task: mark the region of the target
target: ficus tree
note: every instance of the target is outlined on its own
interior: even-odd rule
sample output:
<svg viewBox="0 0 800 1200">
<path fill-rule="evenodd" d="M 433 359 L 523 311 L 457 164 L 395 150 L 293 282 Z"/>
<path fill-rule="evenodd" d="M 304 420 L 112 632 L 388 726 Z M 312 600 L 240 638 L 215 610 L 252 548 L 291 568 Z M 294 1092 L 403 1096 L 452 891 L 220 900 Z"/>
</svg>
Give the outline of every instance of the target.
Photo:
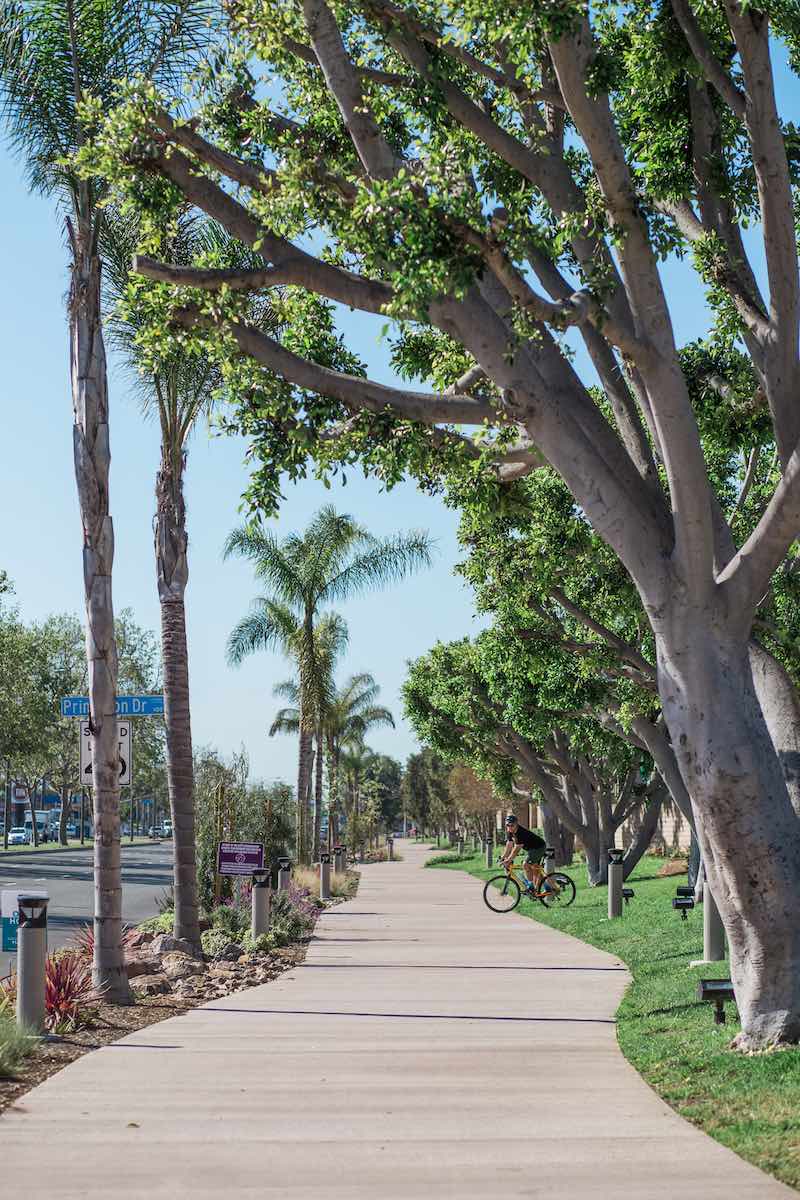
<svg viewBox="0 0 800 1200">
<path fill-rule="evenodd" d="M 777 108 L 772 49 L 775 38 L 787 45 L 791 71 L 800 59 L 800 16 L 783 1 L 596 5 L 570 0 L 546 5 L 345 0 L 243 0 L 232 7 L 229 67 L 211 75 L 192 122 L 183 121 L 156 87 L 143 83 L 107 121 L 84 166 L 113 178 L 132 202 L 189 200 L 262 255 L 263 268 L 231 275 L 141 258 L 136 269 L 161 287 L 162 326 L 217 345 L 242 389 L 241 427 L 258 441 L 266 465 L 255 486 L 274 498 L 278 463 L 296 468 L 311 446 L 320 462 L 364 460 L 389 481 L 406 469 L 430 480 L 436 456 L 449 453 L 506 479 L 546 462 L 563 478 L 591 525 L 617 555 L 636 586 L 653 633 L 663 714 L 694 804 L 706 868 L 727 928 L 744 1048 L 796 1041 L 800 1035 L 800 834 L 791 777 L 798 696 L 773 656 L 761 654 L 754 669 L 750 641 L 759 605 L 793 550 L 800 516 L 799 299 L 796 219 L 797 137 Z M 739 531 L 716 495 L 661 265 L 670 253 L 685 255 L 705 293 L 709 342 L 740 350 L 746 369 L 706 381 L 724 406 L 747 405 L 765 416 L 777 452 L 766 505 L 752 530 Z M 317 337 L 326 301 L 385 316 L 395 323 L 394 363 L 415 385 L 386 386 L 353 369 L 330 336 Z M 242 290 L 295 287 L 291 339 L 266 338 L 239 317 Z M 478 438 L 451 427 L 477 427 Z"/>
<path fill-rule="evenodd" d="M 475 640 L 438 645 L 411 665 L 403 693 L 407 715 L 419 737 L 450 762 L 464 762 L 503 792 L 537 793 L 553 815 L 579 840 L 585 852 L 590 884 L 607 882 L 608 847 L 615 845 L 615 834 L 635 813 L 638 817 L 638 830 L 624 857 L 626 877 L 651 843 L 667 788 L 643 746 L 609 733 L 587 718 L 580 704 L 573 713 L 552 705 L 563 703 L 567 681 L 555 681 L 550 663 L 542 669 L 540 656 L 532 654 L 528 671 L 519 667 L 520 648 L 492 629 Z"/>
</svg>

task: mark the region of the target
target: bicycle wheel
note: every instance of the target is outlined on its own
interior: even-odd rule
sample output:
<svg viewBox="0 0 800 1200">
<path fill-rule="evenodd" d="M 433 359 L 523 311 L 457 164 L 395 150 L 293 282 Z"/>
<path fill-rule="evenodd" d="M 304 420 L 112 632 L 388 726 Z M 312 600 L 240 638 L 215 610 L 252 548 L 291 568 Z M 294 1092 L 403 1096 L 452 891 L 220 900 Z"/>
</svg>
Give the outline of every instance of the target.
<svg viewBox="0 0 800 1200">
<path fill-rule="evenodd" d="M 538 897 L 546 907 L 567 907 L 574 901 L 576 893 L 575 884 L 569 876 L 561 872 L 554 872 L 547 875 L 543 880 Z"/>
<path fill-rule="evenodd" d="M 521 890 L 519 884 L 512 878 L 504 874 L 491 878 L 485 885 L 483 895 L 486 905 L 494 912 L 508 912 L 513 910 L 519 903 L 521 896 Z"/>
</svg>

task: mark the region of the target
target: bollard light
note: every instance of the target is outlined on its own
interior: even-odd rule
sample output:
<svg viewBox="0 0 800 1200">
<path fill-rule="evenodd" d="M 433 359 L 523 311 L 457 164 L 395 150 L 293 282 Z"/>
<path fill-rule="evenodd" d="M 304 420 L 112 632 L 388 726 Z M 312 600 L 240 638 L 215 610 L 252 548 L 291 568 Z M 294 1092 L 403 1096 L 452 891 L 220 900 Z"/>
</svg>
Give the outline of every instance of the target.
<svg viewBox="0 0 800 1200">
<path fill-rule="evenodd" d="M 622 889 L 624 870 L 623 864 L 624 850 L 609 846 L 608 851 L 609 860 L 608 875 L 608 919 L 615 919 L 621 917 L 623 901 Z"/>
<path fill-rule="evenodd" d="M 46 992 L 45 978 L 47 950 L 47 907 L 49 898 L 46 893 L 32 894 L 18 893 L 17 996 L 16 1015 L 18 1024 L 37 1033 L 44 1033 L 46 1008 L 45 1004 Z"/>
<path fill-rule="evenodd" d="M 320 884 L 320 890 L 319 892 L 321 900 L 329 900 L 331 897 L 330 885 L 331 865 L 331 855 L 324 851 L 320 856 L 319 878 Z"/>
<path fill-rule="evenodd" d="M 251 931 L 254 939 L 268 932 L 270 920 L 270 900 L 269 881 L 270 873 L 268 869 L 258 869 L 253 871 L 253 884 L 251 896 Z"/>
</svg>

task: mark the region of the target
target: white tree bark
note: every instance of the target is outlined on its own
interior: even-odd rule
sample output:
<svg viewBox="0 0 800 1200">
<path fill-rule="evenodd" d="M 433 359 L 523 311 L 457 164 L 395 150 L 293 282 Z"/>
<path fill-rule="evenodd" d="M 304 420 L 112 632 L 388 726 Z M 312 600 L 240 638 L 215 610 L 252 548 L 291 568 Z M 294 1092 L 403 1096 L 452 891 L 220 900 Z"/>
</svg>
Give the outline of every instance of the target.
<svg viewBox="0 0 800 1200">
<path fill-rule="evenodd" d="M 116 713 L 117 660 L 112 593 L 114 538 L 109 506 L 109 478 L 110 456 L 107 376 L 100 307 L 100 265 L 92 221 L 85 220 L 69 228 L 72 245 L 71 284 L 69 302 L 71 374 L 74 424 L 74 459 L 83 534 L 83 555 L 90 720 L 93 743 L 92 779 L 94 814 L 94 982 L 108 1000 L 122 1004 L 131 1000 L 122 947 L 119 760 Z"/>
</svg>

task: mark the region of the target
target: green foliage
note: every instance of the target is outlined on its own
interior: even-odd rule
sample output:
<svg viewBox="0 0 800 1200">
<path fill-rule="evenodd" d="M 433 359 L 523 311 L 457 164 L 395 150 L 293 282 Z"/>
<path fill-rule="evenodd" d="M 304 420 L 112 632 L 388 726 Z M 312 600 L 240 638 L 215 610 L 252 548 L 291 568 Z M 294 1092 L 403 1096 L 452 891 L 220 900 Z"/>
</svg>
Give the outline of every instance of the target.
<svg viewBox="0 0 800 1200">
<path fill-rule="evenodd" d="M 204 930 L 201 935 L 201 942 L 203 953 L 208 957 L 213 957 L 234 939 L 230 934 L 223 929 L 218 927 L 213 927 L 210 929 Z"/>
<path fill-rule="evenodd" d="M 174 910 L 167 910 L 155 917 L 151 918 L 139 923 L 138 929 L 155 934 L 172 933 L 174 925 Z"/>
<path fill-rule="evenodd" d="M 4 1006 L 3 997 L 0 995 L 0 1079 L 13 1079 L 24 1061 L 34 1050 L 38 1043 L 38 1038 L 32 1036 L 17 1025 L 10 1003 Z"/>
</svg>

